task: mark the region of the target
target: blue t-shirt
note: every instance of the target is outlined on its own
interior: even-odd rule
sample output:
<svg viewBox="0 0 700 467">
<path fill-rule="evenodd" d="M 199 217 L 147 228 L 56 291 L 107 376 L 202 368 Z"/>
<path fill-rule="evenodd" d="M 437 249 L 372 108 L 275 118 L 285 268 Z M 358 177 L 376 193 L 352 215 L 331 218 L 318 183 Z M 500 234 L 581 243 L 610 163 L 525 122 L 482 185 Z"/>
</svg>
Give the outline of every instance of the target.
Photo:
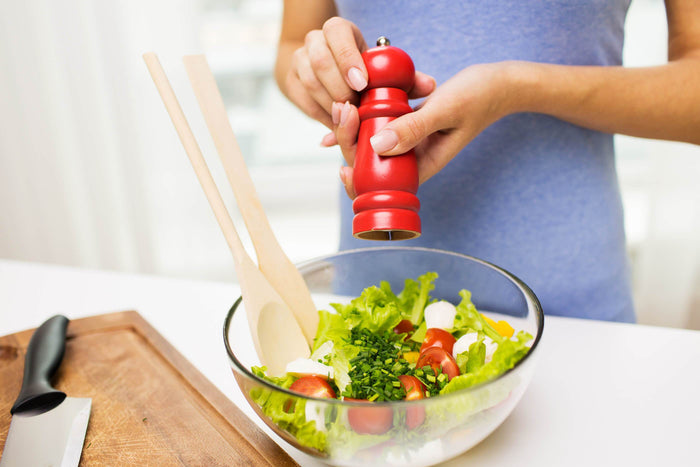
<svg viewBox="0 0 700 467">
<path fill-rule="evenodd" d="M 419 188 L 418 195 L 421 203 L 422 237 L 403 241 L 399 245 L 432 247 L 468 254 L 499 265 L 522 279 L 534 290 L 547 314 L 631 322 L 635 319 L 630 290 L 622 207 L 615 165 L 612 135 L 589 130 L 543 114 L 523 113 L 508 116 L 488 127 L 442 170 Z M 439 85 L 470 64 L 508 60 L 519 60 L 574 65 L 621 66 L 624 25 L 629 0 L 539 0 L 485 1 L 481 0 L 426 2 L 418 0 L 382 1 L 337 0 L 338 14 L 358 25 L 370 48 L 381 34 L 412 57 L 417 69 L 435 77 Z M 353 239 L 351 201 L 341 192 L 342 219 L 340 249 L 381 246 L 386 243 Z"/>
</svg>

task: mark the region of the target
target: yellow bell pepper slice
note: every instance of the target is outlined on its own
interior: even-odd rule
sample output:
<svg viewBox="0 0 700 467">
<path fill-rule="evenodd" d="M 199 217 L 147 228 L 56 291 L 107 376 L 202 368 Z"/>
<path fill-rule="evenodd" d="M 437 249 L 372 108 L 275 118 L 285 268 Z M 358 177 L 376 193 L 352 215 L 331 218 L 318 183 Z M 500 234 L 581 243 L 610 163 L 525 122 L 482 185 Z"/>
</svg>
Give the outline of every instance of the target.
<svg viewBox="0 0 700 467">
<path fill-rule="evenodd" d="M 514 329 L 507 322 L 502 320 L 497 322 L 490 318 L 482 314 L 485 321 L 490 325 L 502 336 L 507 338 L 511 338 L 514 333 Z"/>
<path fill-rule="evenodd" d="M 511 338 L 513 336 L 514 332 L 514 331 L 513 327 L 509 325 L 510 324 L 505 321 L 501 320 L 496 323 L 496 325 L 495 329 L 503 336 L 507 338 Z"/>
<path fill-rule="evenodd" d="M 419 355 L 419 352 L 407 352 L 403 354 L 403 358 L 410 363 L 416 363 L 418 359 Z"/>
<path fill-rule="evenodd" d="M 482 312 L 481 315 L 488 324 L 495 329 L 497 325 L 496 321 L 485 315 L 484 316 Z"/>
</svg>

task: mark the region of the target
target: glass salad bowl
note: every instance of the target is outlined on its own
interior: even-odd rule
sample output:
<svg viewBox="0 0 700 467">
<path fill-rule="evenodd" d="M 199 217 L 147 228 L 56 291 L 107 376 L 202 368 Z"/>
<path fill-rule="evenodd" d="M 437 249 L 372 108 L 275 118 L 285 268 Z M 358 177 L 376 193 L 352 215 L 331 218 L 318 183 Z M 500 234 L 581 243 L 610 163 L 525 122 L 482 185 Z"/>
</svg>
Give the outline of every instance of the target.
<svg viewBox="0 0 700 467">
<path fill-rule="evenodd" d="M 506 320 L 516 331 L 523 330 L 532 335 L 529 351 L 514 367 L 492 380 L 447 394 L 411 401 L 369 402 L 314 398 L 284 389 L 257 376 L 251 368 L 261 365 L 254 350 L 241 298 L 237 300 L 226 317 L 224 328 L 225 345 L 234 376 L 248 402 L 262 420 L 281 437 L 295 447 L 332 465 L 430 465 L 444 461 L 468 450 L 485 438 L 503 422 L 520 400 L 533 375 L 537 345 L 542 335 L 544 316 L 535 294 L 519 279 L 503 269 L 473 257 L 434 249 L 403 247 L 381 247 L 351 250 L 305 262 L 298 266 L 311 292 L 318 309 L 332 310 L 329 303 L 346 303 L 359 296 L 366 287 L 388 281 L 394 291 L 401 291 L 407 278 L 416 278 L 430 270 L 439 274 L 430 296 L 457 304 L 460 300 L 458 292 L 463 289 L 471 290 L 473 303 L 479 311 L 496 320 Z"/>
</svg>

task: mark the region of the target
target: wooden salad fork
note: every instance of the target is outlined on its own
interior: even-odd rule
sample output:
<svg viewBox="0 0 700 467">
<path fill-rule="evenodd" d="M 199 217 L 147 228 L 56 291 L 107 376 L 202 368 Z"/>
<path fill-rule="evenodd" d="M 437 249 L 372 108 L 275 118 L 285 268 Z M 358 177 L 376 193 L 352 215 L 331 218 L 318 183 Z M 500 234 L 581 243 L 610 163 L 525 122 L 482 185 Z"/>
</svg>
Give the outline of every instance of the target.
<svg viewBox="0 0 700 467">
<path fill-rule="evenodd" d="M 155 53 L 146 53 L 143 57 L 192 165 L 232 253 L 235 267 L 239 280 L 246 313 L 255 349 L 263 365 L 267 366 L 269 373 L 273 375 L 284 375 L 287 363 L 298 358 L 307 358 L 310 352 L 309 345 L 300 326 L 290 308 L 247 254 L 241 242 L 234 225 L 208 168 L 205 160 L 165 73 Z"/>
<path fill-rule="evenodd" d="M 281 248 L 271 228 L 258 196 L 231 126 L 225 106 L 214 77 L 204 55 L 185 56 L 183 60 L 192 87 L 220 158 L 256 252 L 259 269 L 291 309 L 302 329 L 309 345 L 312 345 L 316 333 L 319 317 L 308 288 L 300 273 Z"/>
</svg>

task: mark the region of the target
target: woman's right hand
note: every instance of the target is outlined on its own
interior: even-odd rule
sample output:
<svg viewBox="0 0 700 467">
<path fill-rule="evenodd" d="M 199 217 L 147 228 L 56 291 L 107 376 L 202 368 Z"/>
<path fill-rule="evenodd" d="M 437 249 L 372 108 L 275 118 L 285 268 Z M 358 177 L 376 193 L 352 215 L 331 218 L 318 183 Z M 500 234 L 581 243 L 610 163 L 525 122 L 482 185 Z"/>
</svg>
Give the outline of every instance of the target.
<svg viewBox="0 0 700 467">
<path fill-rule="evenodd" d="M 332 17 L 325 22 L 322 29 L 311 30 L 306 34 L 304 44 L 293 53 L 290 66 L 286 74 L 285 85 L 287 97 L 305 113 L 331 129 L 334 125 L 331 113 L 333 102 L 345 102 L 358 103 L 358 92 L 367 86 L 367 72 L 361 54 L 368 48 L 359 29 L 351 22 L 339 17 Z"/>
<path fill-rule="evenodd" d="M 368 47 L 356 25 L 345 19 L 338 17 L 332 17 L 324 22 L 322 29 L 310 30 L 305 36 L 304 45 L 293 52 L 285 80 L 285 93 L 289 99 L 311 118 L 319 121 L 332 130 L 336 130 L 341 121 L 341 106 L 333 103 L 349 103 L 356 106 L 359 102 L 359 92 L 367 86 L 368 78 L 367 71 L 361 55 Z M 409 98 L 419 98 L 427 96 L 435 87 L 435 79 L 417 71 L 414 88 L 409 94 Z M 332 132 L 323 138 L 322 144 L 327 147 L 337 144 L 336 135 Z"/>
</svg>

